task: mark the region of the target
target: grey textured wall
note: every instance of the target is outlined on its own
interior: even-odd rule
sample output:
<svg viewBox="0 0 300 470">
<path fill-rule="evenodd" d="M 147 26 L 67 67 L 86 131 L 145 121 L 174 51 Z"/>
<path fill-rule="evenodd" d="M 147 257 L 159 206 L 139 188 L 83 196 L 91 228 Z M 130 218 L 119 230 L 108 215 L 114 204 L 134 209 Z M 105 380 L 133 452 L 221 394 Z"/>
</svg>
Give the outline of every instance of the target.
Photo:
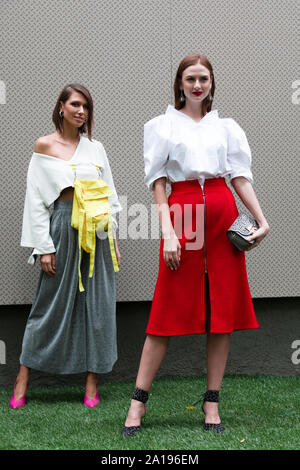
<svg viewBox="0 0 300 470">
<path fill-rule="evenodd" d="M 149 209 L 153 198 L 143 182 L 144 172 L 142 151 L 144 122 L 165 110 L 168 104 L 173 102 L 172 85 L 178 62 L 188 53 L 198 51 L 207 55 L 213 64 L 217 85 L 214 106 L 222 117 L 233 117 L 246 131 L 253 155 L 254 188 L 272 231 L 260 247 L 247 254 L 247 265 L 252 297 L 299 296 L 299 189 L 299 120 L 300 106 L 296 95 L 300 71 L 299 0 L 261 2 L 257 0 L 169 0 L 87 1 L 71 0 L 30 0 L 1 2 L 0 42 L 1 46 L 0 91 L 1 130 L 0 155 L 1 159 L 0 268 L 0 304 L 31 304 L 35 292 L 39 268 L 27 265 L 29 250 L 19 247 L 27 168 L 35 139 L 52 131 L 51 114 L 59 92 L 65 84 L 76 81 L 90 88 L 96 107 L 94 137 L 103 142 L 110 160 L 119 196 L 127 196 L 128 209 L 133 203 L 145 203 Z M 118 275 L 118 301 L 151 300 L 158 267 L 158 240 L 128 240 L 120 240 L 122 267 Z"/>
</svg>

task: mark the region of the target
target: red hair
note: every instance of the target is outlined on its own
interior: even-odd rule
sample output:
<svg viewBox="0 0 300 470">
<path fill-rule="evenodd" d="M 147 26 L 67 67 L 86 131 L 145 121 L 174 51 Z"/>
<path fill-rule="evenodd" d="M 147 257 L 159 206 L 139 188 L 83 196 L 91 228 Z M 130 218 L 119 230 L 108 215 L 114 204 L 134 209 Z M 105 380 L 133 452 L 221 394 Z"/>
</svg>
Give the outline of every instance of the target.
<svg viewBox="0 0 300 470">
<path fill-rule="evenodd" d="M 183 71 L 188 67 L 192 65 L 199 63 L 208 69 L 210 73 L 210 77 L 212 81 L 211 91 L 210 92 L 212 97 L 214 97 L 215 87 L 215 83 L 212 65 L 211 64 L 206 56 L 202 54 L 190 54 L 182 59 L 177 70 L 174 82 L 174 86 L 175 108 L 178 110 L 184 107 L 185 103 L 180 101 L 180 89 L 182 78 Z M 211 110 L 212 104 L 212 100 L 207 96 L 202 103 L 202 112 L 203 116 Z"/>
</svg>

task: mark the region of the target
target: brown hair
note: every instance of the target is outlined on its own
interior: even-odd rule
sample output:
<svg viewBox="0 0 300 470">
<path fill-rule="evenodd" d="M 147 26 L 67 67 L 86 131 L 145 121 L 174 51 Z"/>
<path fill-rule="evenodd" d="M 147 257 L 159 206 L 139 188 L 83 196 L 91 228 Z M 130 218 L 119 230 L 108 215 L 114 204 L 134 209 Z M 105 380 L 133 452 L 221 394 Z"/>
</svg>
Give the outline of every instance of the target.
<svg viewBox="0 0 300 470">
<path fill-rule="evenodd" d="M 80 134 L 88 132 L 87 133 L 90 140 L 92 139 L 92 128 L 94 124 L 93 101 L 91 96 L 88 90 L 83 86 L 79 84 L 69 84 L 62 90 L 59 96 L 52 115 L 52 120 L 57 130 L 62 133 L 63 129 L 63 118 L 59 114 L 60 107 L 62 102 L 64 103 L 68 100 L 74 90 L 75 91 L 80 93 L 87 99 L 88 115 L 87 122 L 82 125 L 79 129 Z"/>
<path fill-rule="evenodd" d="M 206 56 L 202 54 L 191 54 L 182 59 L 179 65 L 174 82 L 174 86 L 175 108 L 178 110 L 184 107 L 185 102 L 181 102 L 180 97 L 180 86 L 181 84 L 183 71 L 188 67 L 195 64 L 199 63 L 199 62 L 209 70 L 211 79 L 212 79 L 212 84 L 210 93 L 214 98 L 215 87 L 215 83 L 212 65 L 211 64 Z M 203 116 L 211 110 L 212 104 L 212 98 L 211 100 L 208 95 L 202 102 L 202 112 Z"/>
</svg>

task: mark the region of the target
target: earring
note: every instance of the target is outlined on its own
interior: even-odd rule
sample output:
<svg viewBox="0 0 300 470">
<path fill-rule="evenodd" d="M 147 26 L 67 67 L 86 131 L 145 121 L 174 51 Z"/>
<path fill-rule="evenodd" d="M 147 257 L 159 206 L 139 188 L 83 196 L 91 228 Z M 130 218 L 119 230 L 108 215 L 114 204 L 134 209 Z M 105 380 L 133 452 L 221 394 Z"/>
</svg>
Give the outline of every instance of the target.
<svg viewBox="0 0 300 470">
<path fill-rule="evenodd" d="M 209 96 L 209 100 L 212 101 L 213 99 L 213 97 L 211 93 L 211 91 L 210 89 Z"/>
<path fill-rule="evenodd" d="M 64 115 L 62 111 L 59 111 L 59 115 L 61 119 L 65 116 Z"/>
<path fill-rule="evenodd" d="M 180 92 L 180 102 L 183 103 L 185 102 L 185 97 L 183 89 L 181 89 Z"/>
</svg>

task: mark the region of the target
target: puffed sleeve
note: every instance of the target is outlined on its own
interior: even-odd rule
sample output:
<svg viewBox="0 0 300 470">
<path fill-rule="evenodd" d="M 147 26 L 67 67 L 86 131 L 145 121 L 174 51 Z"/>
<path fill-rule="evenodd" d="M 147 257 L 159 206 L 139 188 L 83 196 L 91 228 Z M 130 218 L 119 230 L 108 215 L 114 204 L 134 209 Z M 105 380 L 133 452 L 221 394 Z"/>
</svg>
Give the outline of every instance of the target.
<svg viewBox="0 0 300 470">
<path fill-rule="evenodd" d="M 167 164 L 169 152 L 169 141 L 170 125 L 166 115 L 160 115 L 147 122 L 144 126 L 144 156 L 145 176 L 144 180 L 149 189 L 153 189 L 153 184 L 156 179 L 163 177 L 167 177 Z"/>
<path fill-rule="evenodd" d="M 34 248 L 32 253 L 27 262 L 32 265 L 35 263 L 35 255 L 40 254 L 47 254 L 56 252 L 56 250 L 50 235 L 50 212 L 44 202 L 40 191 L 37 185 L 38 180 L 34 168 L 34 157 L 33 157 L 28 168 L 27 179 L 27 183 L 23 216 L 22 232 L 21 241 L 21 246 Z"/>
<path fill-rule="evenodd" d="M 247 139 L 246 135 L 244 131 L 235 120 L 230 118 L 231 119 L 224 119 L 227 130 L 227 139 L 228 144 L 227 153 L 227 159 L 228 163 L 231 168 L 230 177 L 230 181 L 234 178 L 240 176 L 246 177 L 251 184 L 254 184 L 253 175 L 251 169 L 251 163 L 252 159 L 251 152 Z"/>
<path fill-rule="evenodd" d="M 107 183 L 111 190 L 114 194 L 113 196 L 109 196 L 109 202 L 111 207 L 111 211 L 114 233 L 118 226 L 116 218 L 112 215 L 122 210 L 122 207 L 119 201 L 118 197 L 114 183 L 112 174 L 108 158 L 106 152 L 102 143 L 97 141 L 100 157 L 99 165 L 101 166 L 102 170 L 102 176 L 103 180 Z"/>
</svg>

